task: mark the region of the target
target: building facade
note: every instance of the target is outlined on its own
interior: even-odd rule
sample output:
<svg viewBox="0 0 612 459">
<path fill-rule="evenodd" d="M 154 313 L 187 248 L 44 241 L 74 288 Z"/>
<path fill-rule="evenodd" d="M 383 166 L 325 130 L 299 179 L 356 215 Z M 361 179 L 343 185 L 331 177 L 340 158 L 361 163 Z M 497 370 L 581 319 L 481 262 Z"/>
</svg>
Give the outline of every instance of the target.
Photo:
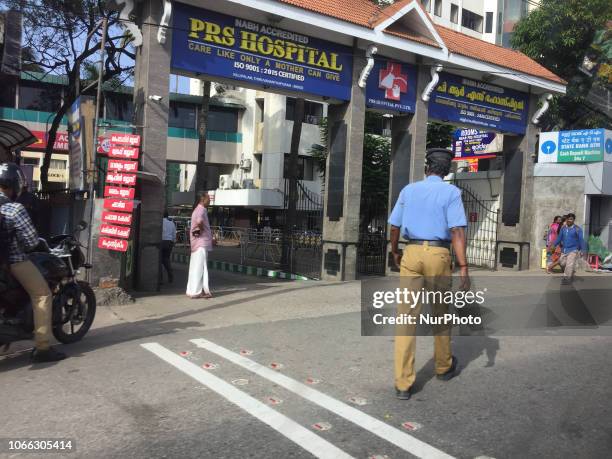
<svg viewBox="0 0 612 459">
<path fill-rule="evenodd" d="M 515 24 L 532 10 L 538 7 L 539 0 L 422 0 L 422 4 L 434 23 L 477 38 L 506 47 L 510 47 L 510 41 Z"/>
<path fill-rule="evenodd" d="M 284 207 L 285 184 L 293 124 L 294 98 L 266 92 L 213 84 L 211 101 L 208 115 L 206 161 L 206 188 L 215 193 L 214 206 L 219 207 L 226 220 L 240 226 L 250 226 L 259 221 L 264 213 L 272 216 Z M 20 78 L 13 79 L 0 101 L 0 119 L 18 122 L 29 128 L 39 140 L 20 152 L 21 162 L 33 190 L 40 190 L 40 170 L 46 146 L 46 133 L 63 96 L 66 80 L 60 77 L 46 76 L 33 72 L 22 72 Z M 195 196 L 195 178 L 198 148 L 198 123 L 202 101 L 199 80 L 191 80 L 189 94 L 170 93 L 167 145 L 166 203 L 170 207 L 191 206 Z M 315 101 L 306 101 L 298 163 L 298 177 L 303 187 L 318 197 L 321 193 L 321 172 L 310 152 L 313 145 L 322 143 L 320 124 L 327 114 L 327 104 Z M 98 155 L 98 167 L 105 173 L 107 161 L 104 138 L 111 132 L 129 132 L 133 116 L 132 89 L 128 87 L 112 88 L 106 86 L 102 103 Z M 49 169 L 50 189 L 67 189 L 70 169 L 66 120 L 63 119 L 59 128 Z"/>
</svg>

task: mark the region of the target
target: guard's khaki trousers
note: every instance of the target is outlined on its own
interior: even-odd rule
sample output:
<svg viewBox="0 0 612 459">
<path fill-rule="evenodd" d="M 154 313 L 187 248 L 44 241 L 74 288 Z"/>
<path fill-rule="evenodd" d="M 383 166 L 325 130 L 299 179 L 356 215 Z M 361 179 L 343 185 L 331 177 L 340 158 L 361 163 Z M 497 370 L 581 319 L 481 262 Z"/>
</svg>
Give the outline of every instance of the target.
<svg viewBox="0 0 612 459">
<path fill-rule="evenodd" d="M 407 245 L 404 250 L 400 270 L 400 276 L 401 288 L 406 288 L 417 291 L 439 291 L 444 292 L 450 290 L 451 284 L 450 253 L 447 248 L 430 246 L 426 245 Z M 396 388 L 400 390 L 408 390 L 414 383 L 416 376 L 414 367 L 416 344 L 416 325 L 398 325 L 396 329 L 395 348 L 395 380 Z M 452 362 L 452 356 L 450 339 L 451 325 L 433 326 L 434 340 L 434 351 L 435 369 L 437 374 L 442 374 L 450 369 Z M 418 324 L 422 303 L 418 303 L 414 308 L 402 303 L 398 305 L 398 314 L 409 314 L 415 317 Z M 448 305 L 441 303 L 430 303 L 432 315 L 443 315 L 448 312 Z"/>
<path fill-rule="evenodd" d="M 27 292 L 31 299 L 33 311 L 35 339 L 35 347 L 40 350 L 45 350 L 49 348 L 51 335 L 51 323 L 52 295 L 47 283 L 40 272 L 31 261 L 25 261 L 9 265 L 12 274 Z"/>
</svg>

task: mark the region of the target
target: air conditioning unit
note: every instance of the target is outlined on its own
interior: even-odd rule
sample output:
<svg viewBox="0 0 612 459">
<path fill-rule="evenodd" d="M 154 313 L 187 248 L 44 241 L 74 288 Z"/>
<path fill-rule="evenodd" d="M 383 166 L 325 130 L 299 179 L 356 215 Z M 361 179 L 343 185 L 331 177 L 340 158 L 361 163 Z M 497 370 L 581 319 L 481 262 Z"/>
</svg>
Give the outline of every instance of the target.
<svg viewBox="0 0 612 459">
<path fill-rule="evenodd" d="M 219 178 L 219 189 L 226 190 L 228 190 L 232 188 L 232 181 L 231 176 L 230 174 L 226 174 L 224 175 L 220 175 Z"/>
<path fill-rule="evenodd" d="M 240 169 L 249 171 L 251 169 L 252 165 L 252 160 L 250 159 L 241 159 L 239 165 Z"/>
</svg>

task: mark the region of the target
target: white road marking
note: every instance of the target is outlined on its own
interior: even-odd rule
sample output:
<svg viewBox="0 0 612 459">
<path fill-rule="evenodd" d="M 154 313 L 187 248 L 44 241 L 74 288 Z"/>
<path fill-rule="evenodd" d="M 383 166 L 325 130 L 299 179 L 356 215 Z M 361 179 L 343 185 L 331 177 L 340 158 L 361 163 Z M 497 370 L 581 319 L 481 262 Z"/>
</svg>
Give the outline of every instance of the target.
<svg viewBox="0 0 612 459">
<path fill-rule="evenodd" d="M 451 456 L 436 448 L 349 405 L 269 368 L 205 339 L 194 339 L 190 341 L 197 346 L 216 354 L 290 391 L 315 404 L 330 411 L 343 418 L 365 429 L 415 456 L 430 459 L 451 459 Z"/>
<path fill-rule="evenodd" d="M 265 404 L 243 392 L 223 380 L 173 352 L 156 343 L 140 344 L 145 349 L 228 400 L 259 420 L 271 427 L 316 457 L 334 459 L 338 458 L 353 459 L 350 455 L 296 422 L 271 408 Z"/>
</svg>

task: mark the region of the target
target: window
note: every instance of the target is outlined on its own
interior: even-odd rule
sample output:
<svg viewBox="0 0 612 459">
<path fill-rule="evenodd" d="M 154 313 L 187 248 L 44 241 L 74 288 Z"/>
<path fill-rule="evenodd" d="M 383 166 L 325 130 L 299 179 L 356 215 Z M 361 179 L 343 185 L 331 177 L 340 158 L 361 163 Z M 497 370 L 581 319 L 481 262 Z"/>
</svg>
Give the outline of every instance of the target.
<svg viewBox="0 0 612 459">
<path fill-rule="evenodd" d="M 52 169 L 58 169 L 62 170 L 66 169 L 66 161 L 64 160 L 51 159 L 49 168 Z"/>
<path fill-rule="evenodd" d="M 482 32 L 482 27 L 483 17 L 471 11 L 463 9 L 462 14 L 462 18 L 461 22 L 463 27 L 473 30 L 477 32 Z"/>
<path fill-rule="evenodd" d="M 304 110 L 304 117 L 303 122 L 310 124 L 320 124 L 322 120 L 323 114 L 323 104 L 309 101 L 305 101 Z M 295 104 L 295 98 L 287 97 L 286 102 L 286 120 L 292 121 L 294 120 Z"/>
<path fill-rule="evenodd" d="M 502 27 L 503 23 L 502 20 L 503 16 L 502 12 L 499 12 L 498 14 L 497 33 L 499 35 L 503 34 L 502 33 Z"/>
<path fill-rule="evenodd" d="M 19 88 L 19 108 L 24 109 L 51 112 L 56 112 L 61 103 L 62 88 L 58 85 L 21 81 Z"/>
<path fill-rule="evenodd" d="M 493 12 L 486 12 L 485 27 L 485 33 L 489 34 L 493 32 Z"/>
<path fill-rule="evenodd" d="M 32 165 L 38 167 L 40 164 L 40 159 L 36 158 L 22 157 L 21 161 L 23 165 Z"/>
<path fill-rule="evenodd" d="M 15 108 L 16 84 L 16 79 L 6 76 L 0 75 L 0 87 L 2 87 L 2 91 L 0 91 L 0 107 Z"/>
<path fill-rule="evenodd" d="M 207 128 L 209 131 L 228 132 L 238 132 L 238 112 L 233 109 L 228 109 L 219 107 L 215 107 L 210 109 L 208 116 L 208 121 Z"/>
<path fill-rule="evenodd" d="M 434 7 L 434 14 L 439 17 L 443 16 L 442 15 L 442 0 L 435 0 Z"/>
<path fill-rule="evenodd" d="M 298 180 L 303 180 L 310 181 L 314 180 L 314 161 L 312 157 L 306 156 L 298 156 Z M 290 154 L 285 153 L 284 158 L 284 166 L 283 177 L 288 180 L 289 177 L 289 166 Z"/>
<path fill-rule="evenodd" d="M 105 118 L 109 120 L 115 120 L 131 122 L 133 118 L 133 105 L 132 96 L 127 94 L 105 93 L 104 96 L 106 115 L 105 113 Z"/>
<path fill-rule="evenodd" d="M 455 4 L 451 4 L 450 21 L 455 24 L 458 24 L 459 9 L 458 5 Z"/>
<path fill-rule="evenodd" d="M 392 118 L 384 116 L 374 112 L 367 112 L 366 119 L 364 127 L 365 133 L 370 134 L 383 136 L 387 137 L 391 137 L 391 128 Z"/>
<path fill-rule="evenodd" d="M 168 126 L 170 127 L 190 129 L 196 129 L 196 106 L 190 104 L 175 102 L 171 101 L 169 105 L 169 113 Z"/>
<path fill-rule="evenodd" d="M 430 12 L 431 5 L 430 4 L 430 0 L 422 0 L 422 4 L 425 11 Z"/>
</svg>

